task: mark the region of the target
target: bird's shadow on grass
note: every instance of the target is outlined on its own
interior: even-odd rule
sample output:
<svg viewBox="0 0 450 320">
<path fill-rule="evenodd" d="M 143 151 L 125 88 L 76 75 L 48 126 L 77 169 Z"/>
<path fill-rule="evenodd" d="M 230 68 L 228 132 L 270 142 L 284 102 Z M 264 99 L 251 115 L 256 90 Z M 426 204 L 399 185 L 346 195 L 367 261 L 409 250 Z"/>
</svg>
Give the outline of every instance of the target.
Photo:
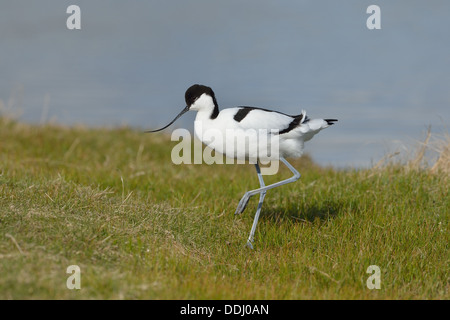
<svg viewBox="0 0 450 320">
<path fill-rule="evenodd" d="M 327 200 L 319 203 L 316 202 L 303 204 L 298 206 L 291 206 L 287 208 L 283 208 L 275 206 L 267 206 L 262 208 L 261 220 L 277 222 L 278 223 L 282 221 L 290 221 L 296 223 L 303 223 L 307 222 L 311 223 L 317 221 L 326 221 L 330 219 L 333 219 L 339 215 L 342 211 L 343 204 L 341 202 L 331 201 Z"/>
</svg>

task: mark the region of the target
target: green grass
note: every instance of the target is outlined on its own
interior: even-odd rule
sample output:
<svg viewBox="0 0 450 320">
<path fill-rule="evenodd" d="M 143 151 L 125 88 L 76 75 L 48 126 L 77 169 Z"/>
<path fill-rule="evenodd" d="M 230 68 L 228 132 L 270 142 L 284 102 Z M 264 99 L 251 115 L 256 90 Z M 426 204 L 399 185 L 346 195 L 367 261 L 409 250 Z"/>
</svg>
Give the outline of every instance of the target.
<svg viewBox="0 0 450 320">
<path fill-rule="evenodd" d="M 33 126 L 0 117 L 0 299 L 449 299 L 449 202 L 447 173 L 431 173 L 425 169 L 410 170 L 398 164 L 367 170 L 338 170 L 316 166 L 308 157 L 292 162 L 302 175 L 300 181 L 268 191 L 256 233 L 254 251 L 245 247 L 256 207 L 257 197 L 252 198 L 245 212 L 239 216 L 233 215 L 237 204 L 244 192 L 259 186 L 253 165 L 173 165 L 170 159 L 171 149 L 178 142 L 171 142 L 169 136 L 144 134 L 141 130 L 127 128 L 107 129 L 89 129 L 82 127 Z M 68 290 L 66 267 L 77 264 L 81 269 L 81 290 Z M 381 290 L 370 290 L 366 287 L 367 269 L 372 264 L 381 268 Z M 266 177 L 266 184 L 291 176 L 283 166 L 278 175 Z"/>
</svg>

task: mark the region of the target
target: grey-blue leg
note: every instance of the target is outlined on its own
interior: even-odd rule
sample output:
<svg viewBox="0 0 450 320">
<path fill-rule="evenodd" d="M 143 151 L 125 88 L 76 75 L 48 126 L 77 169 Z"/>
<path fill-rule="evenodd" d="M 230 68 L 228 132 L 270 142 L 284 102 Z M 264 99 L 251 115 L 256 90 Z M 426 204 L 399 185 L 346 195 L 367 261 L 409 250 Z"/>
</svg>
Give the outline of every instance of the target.
<svg viewBox="0 0 450 320">
<path fill-rule="evenodd" d="M 235 214 L 239 214 L 243 212 L 244 211 L 251 196 L 273 188 L 293 182 L 297 181 L 300 177 L 301 176 L 299 172 L 290 164 L 283 158 L 279 158 L 289 169 L 294 175 L 292 177 L 282 181 L 266 186 L 253 190 L 246 192 L 242 198 L 241 199 L 236 210 Z"/>
<path fill-rule="evenodd" d="M 294 175 L 290 178 L 267 186 L 265 186 L 260 170 L 259 165 L 255 164 L 260 184 L 260 188 L 246 192 L 240 201 L 236 210 L 235 214 L 239 214 L 243 212 L 246 207 L 251 196 L 260 193 L 260 199 L 258 205 L 257 211 L 255 217 L 252 227 L 250 235 L 247 242 L 247 246 L 253 249 L 252 245 L 253 239 L 260 213 L 263 201 L 267 190 L 296 181 L 301 177 L 300 173 L 290 164 L 282 157 L 280 159 L 288 168 Z"/>
<path fill-rule="evenodd" d="M 249 237 L 247 241 L 247 246 L 252 249 L 253 249 L 252 243 L 253 241 L 256 228 L 259 218 L 261 210 L 265 195 L 266 195 L 266 190 L 265 190 L 260 193 L 260 197 L 257 209 L 253 223 Z M 265 184 L 258 164 L 255 164 L 256 169 L 261 188 L 265 188 Z"/>
</svg>

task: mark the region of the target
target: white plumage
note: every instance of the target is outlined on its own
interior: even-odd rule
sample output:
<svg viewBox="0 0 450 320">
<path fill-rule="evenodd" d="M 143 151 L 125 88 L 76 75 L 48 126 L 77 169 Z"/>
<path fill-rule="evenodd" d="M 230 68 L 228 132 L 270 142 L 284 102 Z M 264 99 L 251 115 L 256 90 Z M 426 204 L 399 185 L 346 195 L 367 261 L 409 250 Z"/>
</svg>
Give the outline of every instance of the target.
<svg viewBox="0 0 450 320">
<path fill-rule="evenodd" d="M 284 158 L 289 157 L 300 157 L 303 152 L 305 142 L 311 139 L 317 133 L 333 124 L 337 119 L 309 119 L 303 109 L 300 115 L 293 116 L 275 111 L 252 107 L 239 107 L 224 109 L 219 112 L 218 104 L 212 89 L 206 86 L 196 84 L 190 87 L 185 94 L 186 106 L 175 119 L 163 128 L 148 132 L 155 132 L 165 129 L 186 112 L 192 110 L 197 112 L 194 127 L 195 134 L 199 140 L 213 149 L 231 158 L 248 159 L 255 164 L 261 188 L 246 192 L 237 207 L 236 214 L 243 213 L 250 197 L 259 193 L 260 199 L 251 232 L 247 242 L 248 247 L 252 247 L 253 238 L 263 201 L 267 190 L 298 180 L 301 175 Z M 293 172 L 294 177 L 266 186 L 264 182 L 258 162 L 280 160 Z"/>
<path fill-rule="evenodd" d="M 251 107 L 239 107 L 224 109 L 214 118 L 210 117 L 218 107 L 215 103 L 214 97 L 206 93 L 202 93 L 200 97 L 196 99 L 189 109 L 197 111 L 194 128 L 197 138 L 213 149 L 231 158 L 267 161 L 272 160 L 277 160 L 281 157 L 301 157 L 304 147 L 304 142 L 309 140 L 317 133 L 331 125 L 333 120 L 316 119 L 310 120 L 306 117 L 306 113 L 303 109 L 299 116 L 292 116 L 274 111 Z M 239 113 L 244 114 L 242 119 L 236 117 Z M 295 120 L 299 120 L 297 125 L 292 125 Z"/>
</svg>

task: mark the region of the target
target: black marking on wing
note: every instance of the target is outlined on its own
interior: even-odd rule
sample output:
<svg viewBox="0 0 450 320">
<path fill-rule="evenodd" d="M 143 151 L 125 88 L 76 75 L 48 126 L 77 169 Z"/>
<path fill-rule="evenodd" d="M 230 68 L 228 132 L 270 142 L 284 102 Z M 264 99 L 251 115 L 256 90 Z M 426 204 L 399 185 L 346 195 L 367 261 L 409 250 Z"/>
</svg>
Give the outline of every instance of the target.
<svg viewBox="0 0 450 320">
<path fill-rule="evenodd" d="M 292 122 L 291 122 L 287 128 L 279 132 L 279 134 L 282 134 L 290 132 L 290 131 L 299 126 L 303 117 L 302 113 L 301 115 L 294 116 L 294 118 Z"/>
<path fill-rule="evenodd" d="M 335 121 L 336 122 L 339 120 L 335 119 L 324 119 L 327 123 L 329 125 L 333 125 Z"/>
<path fill-rule="evenodd" d="M 289 115 L 282 112 L 257 107 L 245 106 L 241 106 L 238 108 L 242 108 L 234 115 L 234 120 L 238 122 L 240 122 L 253 110 L 259 110 L 267 112 L 273 112 L 281 114 L 292 118 L 293 119 L 289 125 L 288 127 L 283 130 L 282 130 L 277 134 L 282 134 L 290 132 L 292 130 L 297 127 L 302 123 L 306 123 L 310 120 L 306 115 L 304 120 L 302 122 L 303 116 L 302 114 L 293 116 L 294 115 Z M 328 120 L 332 120 L 334 119 L 330 119 Z"/>
<path fill-rule="evenodd" d="M 252 108 L 242 108 L 241 110 L 240 108 L 234 116 L 233 119 L 238 122 L 240 122 L 246 117 L 249 112 L 253 110 Z"/>
<path fill-rule="evenodd" d="M 236 122 L 240 122 L 253 110 L 259 110 L 267 112 L 273 112 L 285 115 L 294 118 L 294 116 L 288 115 L 284 113 L 277 111 L 261 108 L 257 107 L 245 106 L 240 106 L 237 108 L 241 108 L 234 116 L 234 120 L 238 121 Z"/>
</svg>

